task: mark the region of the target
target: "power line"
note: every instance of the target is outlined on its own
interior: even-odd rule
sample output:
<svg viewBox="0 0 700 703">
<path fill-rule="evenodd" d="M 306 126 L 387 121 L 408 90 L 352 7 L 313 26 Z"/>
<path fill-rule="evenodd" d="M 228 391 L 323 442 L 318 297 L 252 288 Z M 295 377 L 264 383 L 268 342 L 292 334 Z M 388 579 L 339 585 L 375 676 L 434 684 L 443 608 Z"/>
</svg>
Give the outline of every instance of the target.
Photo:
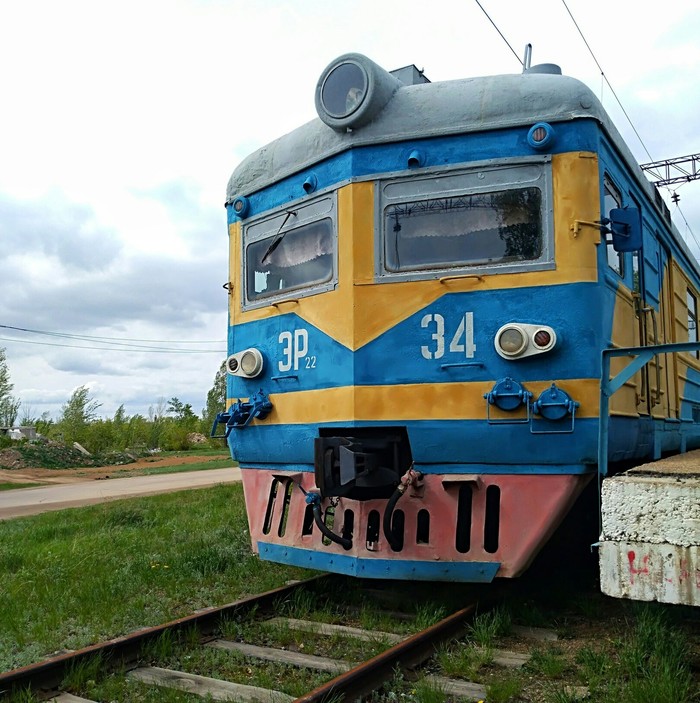
<svg viewBox="0 0 700 703">
<path fill-rule="evenodd" d="M 601 76 L 611 91 L 619 106 L 633 130 L 649 159 L 653 162 L 653 159 L 640 135 L 617 95 L 612 85 L 605 74 L 593 51 L 574 17 L 566 3 L 566 0 L 561 0 L 564 6 L 581 37 L 584 43 L 601 73 Z"/>
<path fill-rule="evenodd" d="M 159 348 L 137 347 L 128 348 L 118 347 L 99 347 L 43 342 L 13 338 L 0 337 L 0 341 L 15 342 L 45 346 L 62 347 L 76 349 L 84 349 L 104 351 L 119 351 L 124 352 L 147 353 L 182 354 L 208 354 L 213 353 L 226 355 L 226 350 L 196 350 Z"/>
<path fill-rule="evenodd" d="M 476 3 L 493 26 L 509 48 L 516 58 L 522 67 L 524 63 L 520 58 L 503 34 L 495 23 L 483 7 L 479 1 L 480 0 L 475 0 Z"/>
<path fill-rule="evenodd" d="M 138 342 L 188 344 L 218 344 L 223 342 L 220 340 L 161 340 L 132 338 L 82 335 L 30 329 L 0 324 L 0 328 L 7 329 L 11 329 L 21 331 L 54 336 L 59 336 L 79 339 L 98 340 L 113 341 Z"/>
<path fill-rule="evenodd" d="M 642 147 L 650 160 L 654 161 L 650 153 L 636 128 L 601 66 L 572 13 L 567 5 L 566 0 L 561 0 L 564 6 L 601 74 L 601 77 L 608 86 L 624 115 L 638 139 Z M 700 157 L 700 155 L 693 155 L 685 157 L 681 157 L 653 163 L 641 165 L 642 169 L 651 172 L 652 168 L 664 165 L 668 169 L 672 163 L 675 167 L 681 170 L 677 162 L 686 162 L 691 160 L 693 169 L 696 167 L 695 159 Z M 679 206 L 675 192 L 671 190 L 668 183 L 660 183 L 659 185 L 666 187 L 671 194 L 671 198 L 676 204 L 678 213 L 681 215 L 688 231 L 692 237 L 700 252 L 700 244 Z M 691 180 L 686 173 L 685 176 L 672 182 L 685 181 Z"/>
<path fill-rule="evenodd" d="M 202 341 L 166 340 L 129 340 L 129 338 L 121 338 L 104 337 L 45 331 L 0 324 L 0 329 L 6 329 L 59 338 L 72 339 L 79 341 L 91 341 L 106 345 L 110 344 L 122 348 L 110 350 L 134 351 L 149 351 L 195 353 L 209 353 L 216 350 L 193 350 L 177 348 L 171 349 L 165 347 L 145 345 L 130 343 L 134 341 L 157 342 L 186 345 L 191 344 L 223 344 L 222 340 Z M 74 345 L 58 345 L 53 346 L 72 346 L 79 348 L 110 349 L 108 347 L 78 347 Z M 12 341 L 24 341 L 28 342 L 31 340 L 20 340 L 12 337 Z M 121 339 L 126 339 L 129 341 L 118 341 Z"/>
</svg>

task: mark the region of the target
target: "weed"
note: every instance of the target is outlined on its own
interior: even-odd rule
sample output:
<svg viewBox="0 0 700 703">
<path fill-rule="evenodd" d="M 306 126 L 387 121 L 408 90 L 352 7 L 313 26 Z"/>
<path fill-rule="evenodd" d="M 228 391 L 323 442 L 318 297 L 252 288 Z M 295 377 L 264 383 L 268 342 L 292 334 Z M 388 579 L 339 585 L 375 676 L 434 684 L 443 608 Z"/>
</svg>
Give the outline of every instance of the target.
<svg viewBox="0 0 700 703">
<path fill-rule="evenodd" d="M 62 682 L 61 687 L 65 689 L 76 690 L 81 690 L 90 684 L 94 685 L 99 679 L 101 670 L 104 665 L 103 656 L 97 655 L 93 657 L 82 659 L 77 662 L 72 663 L 69 669 L 65 675 Z"/>
<path fill-rule="evenodd" d="M 567 666 L 566 661 L 560 656 L 560 652 L 551 647 L 547 649 L 536 649 L 532 652 L 530 661 L 528 663 L 528 668 L 534 672 L 552 678 L 556 678 L 561 676 Z"/>
<path fill-rule="evenodd" d="M 473 624 L 470 628 L 470 635 L 473 640 L 483 647 L 489 647 L 493 645 L 494 640 L 498 637 L 507 635 L 510 631 L 511 627 L 511 620 L 509 612 L 503 608 L 499 607 L 492 610 L 481 614 L 476 617 Z"/>
<path fill-rule="evenodd" d="M 206 489 L 128 500 L 0 522 L 0 563 L 2 567 L 2 586 L 0 590 L 0 672 L 32 663 L 59 649 L 78 649 L 94 642 L 181 617 L 198 608 L 232 601 L 244 594 L 272 589 L 293 578 L 304 578 L 308 572 L 258 560 L 251 553 L 246 532 L 247 524 L 240 483 Z"/>
<path fill-rule="evenodd" d="M 38 699 L 31 689 L 27 688 L 13 693 L 7 701 L 7 703 L 38 703 Z"/>
<path fill-rule="evenodd" d="M 419 604 L 416 610 L 415 622 L 415 626 L 418 630 L 422 630 L 438 622 L 446 617 L 447 613 L 445 606 L 435 603 L 427 602 Z"/>
<path fill-rule="evenodd" d="M 436 682 L 426 679 L 421 679 L 415 683 L 415 695 L 418 703 L 446 703 L 447 699 L 447 695 L 444 689 Z"/>
<path fill-rule="evenodd" d="M 476 679 L 481 668 L 492 663 L 493 659 L 493 649 L 476 647 L 472 644 L 456 643 L 457 644 L 443 646 L 438 650 L 437 659 L 442 670 L 449 676 L 462 677 L 471 680 Z"/>
<path fill-rule="evenodd" d="M 609 668 L 611 663 L 609 655 L 605 652 L 595 650 L 590 647 L 584 647 L 576 654 L 576 663 L 582 667 L 582 672 L 584 680 L 597 683 L 604 677 Z"/>
<path fill-rule="evenodd" d="M 573 690 L 563 687 L 555 689 L 547 694 L 547 703 L 577 703 L 583 698 Z"/>
<path fill-rule="evenodd" d="M 512 677 L 505 677 L 486 686 L 487 692 L 487 700 L 491 703 L 507 703 L 517 697 L 521 693 L 523 686 L 521 682 L 517 679 Z"/>
</svg>

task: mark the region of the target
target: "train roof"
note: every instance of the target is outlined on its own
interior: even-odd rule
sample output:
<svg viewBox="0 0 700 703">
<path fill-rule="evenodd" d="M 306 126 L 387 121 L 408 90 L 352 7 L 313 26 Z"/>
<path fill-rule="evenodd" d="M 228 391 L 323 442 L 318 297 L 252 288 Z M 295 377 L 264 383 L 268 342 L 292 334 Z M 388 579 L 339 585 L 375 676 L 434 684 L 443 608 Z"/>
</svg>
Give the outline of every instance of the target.
<svg viewBox="0 0 700 703">
<path fill-rule="evenodd" d="M 226 204 L 231 203 L 239 195 L 247 196 L 333 156 L 356 147 L 462 134 L 529 125 L 541 121 L 554 123 L 586 118 L 597 121 L 609 137 L 640 186 L 668 224 L 691 266 L 697 269 L 697 263 L 670 219 L 668 209 L 648 179 L 595 94 L 581 81 L 561 74 L 557 66 L 545 63 L 522 73 L 469 78 L 431 83 L 418 71 L 421 80 L 413 85 L 405 85 L 362 55 L 347 54 L 328 65 L 317 86 L 316 105 L 320 116 L 255 151 L 243 160 L 233 173 L 228 183 Z M 385 100 L 370 121 L 349 129 L 330 126 L 319 108 L 319 94 L 324 76 L 348 57 L 378 71 L 389 88 Z M 402 69 L 396 74 L 402 77 L 407 73 Z"/>
<path fill-rule="evenodd" d="M 252 153 L 235 170 L 229 182 L 227 193 L 228 203 L 239 194 L 248 195 L 334 155 L 355 147 L 458 134 L 532 124 L 536 121 L 558 122 L 587 117 L 596 119 L 603 123 L 612 124 L 597 98 L 585 84 L 568 76 L 533 73 L 500 75 L 399 86 L 386 105 L 370 123 L 356 129 L 340 131 L 330 127 L 318 117 Z"/>
</svg>

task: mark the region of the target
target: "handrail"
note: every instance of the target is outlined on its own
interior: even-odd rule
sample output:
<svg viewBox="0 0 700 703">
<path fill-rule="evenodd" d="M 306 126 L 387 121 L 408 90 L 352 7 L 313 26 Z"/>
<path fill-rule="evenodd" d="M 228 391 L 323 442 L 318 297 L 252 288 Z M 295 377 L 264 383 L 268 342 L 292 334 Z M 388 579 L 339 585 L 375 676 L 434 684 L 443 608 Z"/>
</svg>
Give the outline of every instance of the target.
<svg viewBox="0 0 700 703">
<path fill-rule="evenodd" d="M 641 312 L 646 314 L 651 312 L 654 346 L 659 344 L 658 330 L 656 312 L 653 307 L 648 306 L 641 308 Z M 660 403 L 661 397 L 661 372 L 659 362 L 655 363 L 656 375 L 656 391 L 652 400 L 652 407 Z"/>
<path fill-rule="evenodd" d="M 627 347 L 602 350 L 601 388 L 599 406 L 598 457 L 598 472 L 603 476 L 607 475 L 608 463 L 609 413 L 609 405 L 610 397 L 656 356 L 661 354 L 700 351 L 700 342 L 690 342 L 661 344 L 638 347 Z M 612 378 L 610 378 L 611 357 L 636 357 Z"/>
</svg>

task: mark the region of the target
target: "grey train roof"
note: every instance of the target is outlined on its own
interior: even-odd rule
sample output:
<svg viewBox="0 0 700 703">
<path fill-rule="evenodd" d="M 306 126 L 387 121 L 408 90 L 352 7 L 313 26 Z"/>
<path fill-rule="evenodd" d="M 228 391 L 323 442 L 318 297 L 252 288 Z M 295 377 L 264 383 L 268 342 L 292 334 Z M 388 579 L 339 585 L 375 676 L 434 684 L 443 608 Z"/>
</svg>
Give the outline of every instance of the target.
<svg viewBox="0 0 700 703">
<path fill-rule="evenodd" d="M 242 194 L 248 196 L 286 177 L 309 168 L 323 160 L 355 147 L 529 125 L 541 121 L 555 123 L 580 118 L 590 118 L 599 122 L 629 166 L 640 187 L 647 193 L 651 203 L 655 202 L 654 188 L 648 180 L 595 94 L 583 83 L 572 77 L 536 70 L 531 72 L 404 85 L 399 83 L 385 105 L 369 123 L 356 129 L 336 130 L 317 118 L 262 147 L 244 159 L 232 174 L 227 187 L 227 204 Z M 680 246 L 685 252 L 691 265 L 696 267 L 696 262 L 675 227 L 671 225 Z"/>
<path fill-rule="evenodd" d="M 610 128 L 612 124 L 598 100 L 589 88 L 578 80 L 560 75 L 534 74 L 515 74 L 463 79 L 399 87 L 373 122 L 354 130 L 342 132 L 336 131 L 317 118 L 252 153 L 235 170 L 229 182 L 226 196 L 229 202 L 238 195 L 249 195 L 272 183 L 352 147 L 526 125 L 539 121 L 558 122 L 580 117 L 593 117 Z"/>
</svg>

